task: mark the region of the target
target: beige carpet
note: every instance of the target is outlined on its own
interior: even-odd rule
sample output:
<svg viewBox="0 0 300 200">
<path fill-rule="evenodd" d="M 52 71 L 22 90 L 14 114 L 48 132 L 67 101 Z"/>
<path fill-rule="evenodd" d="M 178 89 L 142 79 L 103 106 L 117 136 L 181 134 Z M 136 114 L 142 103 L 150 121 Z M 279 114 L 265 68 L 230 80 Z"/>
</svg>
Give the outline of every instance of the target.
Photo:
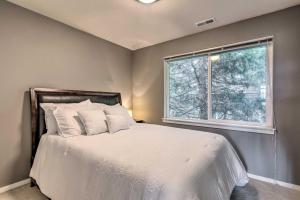
<svg viewBox="0 0 300 200">
<path fill-rule="evenodd" d="M 43 195 L 42 195 L 37 187 L 30 187 L 30 184 L 24 186 L 10 191 L 2 194 L 0 194 L 0 200 L 49 200 Z"/>
<path fill-rule="evenodd" d="M 247 186 L 243 188 L 235 188 L 232 195 L 231 200 L 300 200 L 300 191 L 293 190 L 285 188 L 275 185 L 258 181 L 252 180 Z M 40 193 L 36 186 L 31 189 L 30 185 L 26 185 L 17 189 L 1 194 L 0 195 L 0 200 L 47 200 L 47 198 Z"/>
</svg>

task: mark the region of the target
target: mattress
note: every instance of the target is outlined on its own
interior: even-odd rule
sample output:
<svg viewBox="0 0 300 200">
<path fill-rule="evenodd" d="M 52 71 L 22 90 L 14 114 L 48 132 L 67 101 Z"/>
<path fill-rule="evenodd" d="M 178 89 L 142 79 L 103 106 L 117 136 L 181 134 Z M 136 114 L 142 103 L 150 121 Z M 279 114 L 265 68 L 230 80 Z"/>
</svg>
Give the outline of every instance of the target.
<svg viewBox="0 0 300 200">
<path fill-rule="evenodd" d="M 149 124 L 136 124 L 129 129 L 120 131 L 114 134 L 107 133 L 90 136 L 79 136 L 66 138 L 56 135 L 45 134 L 41 139 L 30 175 L 37 183 L 44 194 L 53 200 L 229 200 L 231 192 L 235 186 L 244 186 L 248 181 L 247 174 L 243 165 L 232 146 L 223 136 L 211 133 Z"/>
</svg>

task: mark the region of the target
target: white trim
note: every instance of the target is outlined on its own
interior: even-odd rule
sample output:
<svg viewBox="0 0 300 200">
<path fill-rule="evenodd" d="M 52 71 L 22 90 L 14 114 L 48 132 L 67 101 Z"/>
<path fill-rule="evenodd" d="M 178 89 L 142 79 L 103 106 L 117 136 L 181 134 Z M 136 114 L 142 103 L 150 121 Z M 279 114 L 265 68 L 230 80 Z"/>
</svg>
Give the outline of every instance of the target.
<svg viewBox="0 0 300 200">
<path fill-rule="evenodd" d="M 28 179 L 27 179 L 14 183 L 0 188 L 0 194 L 6 192 L 10 190 L 13 190 L 14 189 L 30 183 L 31 181 L 29 177 Z"/>
<path fill-rule="evenodd" d="M 277 184 L 283 187 L 293 189 L 299 191 L 300 191 L 300 185 L 296 185 L 294 184 L 288 183 L 281 181 L 277 181 Z"/>
<path fill-rule="evenodd" d="M 266 182 L 277 185 L 287 188 L 292 189 L 299 191 L 300 191 L 300 185 L 297 185 L 280 181 L 274 179 L 268 178 L 261 176 L 256 175 L 249 173 L 247 173 L 249 177 L 250 178 L 261 181 Z M 0 194 L 14 189 L 30 183 L 31 182 L 30 178 L 24 180 L 5 186 L 0 188 Z"/>
<path fill-rule="evenodd" d="M 276 184 L 277 181 L 274 179 L 268 178 L 261 176 L 256 175 L 249 173 L 247 173 L 249 178 L 250 178 L 261 181 L 273 184 Z"/>
<path fill-rule="evenodd" d="M 167 116 L 169 111 L 167 110 L 169 110 L 169 106 L 165 106 L 165 105 L 169 105 L 169 84 L 168 67 L 166 62 L 164 60 L 164 116 Z"/>
<path fill-rule="evenodd" d="M 232 46 L 243 45 L 249 43 L 256 42 L 260 42 L 258 41 L 272 39 L 275 37 L 273 36 L 265 36 L 267 37 L 263 37 L 249 40 L 233 43 L 223 45 L 210 48 L 208 48 L 200 50 L 190 52 L 181 54 L 178 54 L 166 56 L 165 55 L 164 60 L 170 59 L 178 57 L 182 57 L 191 55 L 192 56 L 196 54 L 201 54 L 201 52 L 205 52 L 209 51 L 212 52 L 217 49 L 221 49 L 226 47 L 227 48 Z"/>
<path fill-rule="evenodd" d="M 274 105 L 273 94 L 273 75 L 274 77 L 273 71 L 274 65 L 273 67 L 274 52 L 273 54 L 274 48 L 273 41 L 267 43 L 267 65 L 270 67 L 267 67 L 267 82 L 266 87 L 267 85 L 266 92 L 267 92 L 266 99 L 266 116 L 267 121 L 266 124 L 270 126 L 273 126 L 274 121 L 273 110 Z"/>
<path fill-rule="evenodd" d="M 255 125 L 237 124 L 226 123 L 216 122 L 205 120 L 192 120 L 176 119 L 168 118 L 164 118 L 161 120 L 165 123 L 180 124 L 184 125 L 197 126 L 213 128 L 223 129 L 241 131 L 250 132 L 268 134 L 274 134 L 275 130 L 274 128 L 262 126 Z"/>
<path fill-rule="evenodd" d="M 218 120 L 212 118 L 212 114 L 211 83 L 212 83 L 211 76 L 211 52 L 207 52 L 208 60 L 208 94 L 207 99 L 208 105 L 208 120 L 203 120 L 199 119 L 195 120 L 186 119 L 174 118 L 169 117 L 169 74 L 168 65 L 165 57 L 164 64 L 164 115 L 163 122 L 168 123 L 188 125 L 195 126 L 199 126 L 215 128 L 241 131 L 259 133 L 270 134 L 274 134 L 273 113 L 273 41 L 271 42 L 267 42 L 267 80 L 266 109 L 266 123 L 243 122 L 230 120 Z M 253 41 L 258 41 L 265 38 L 269 39 L 273 39 L 273 35 L 268 37 L 262 38 Z M 245 41 L 247 42 L 242 42 L 242 44 L 249 42 L 250 41 Z"/>
<path fill-rule="evenodd" d="M 211 120 L 212 118 L 212 93 L 211 95 L 212 89 L 212 65 L 211 54 L 209 54 L 208 57 L 208 80 L 206 81 L 208 81 L 207 85 L 208 83 L 207 92 L 207 108 L 208 114 L 207 112 L 208 116 L 208 120 Z"/>
<path fill-rule="evenodd" d="M 293 189 L 299 191 L 300 191 L 300 185 L 297 185 L 280 181 L 274 179 L 268 178 L 261 176 L 256 175 L 249 173 L 248 172 L 248 176 L 253 179 L 265 182 L 267 182 L 272 184 L 281 186 L 286 188 Z"/>
</svg>

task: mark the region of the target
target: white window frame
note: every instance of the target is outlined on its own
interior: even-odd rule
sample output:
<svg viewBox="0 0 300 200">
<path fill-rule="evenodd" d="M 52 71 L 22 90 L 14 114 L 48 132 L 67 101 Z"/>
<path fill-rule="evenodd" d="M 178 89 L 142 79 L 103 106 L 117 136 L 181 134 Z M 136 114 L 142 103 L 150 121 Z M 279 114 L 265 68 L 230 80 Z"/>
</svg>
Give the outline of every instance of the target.
<svg viewBox="0 0 300 200">
<path fill-rule="evenodd" d="M 242 131 L 258 133 L 270 134 L 274 134 L 275 129 L 273 123 L 273 47 L 273 42 L 272 37 L 267 37 L 228 45 L 199 51 L 181 55 L 171 56 L 164 58 L 164 115 L 163 122 L 168 123 L 181 124 L 186 125 L 207 127 L 214 128 Z M 240 121 L 228 120 L 218 120 L 212 118 L 211 91 L 211 86 L 212 82 L 211 77 L 211 54 L 228 50 L 244 48 L 245 46 L 249 46 L 256 42 L 258 42 L 253 45 L 258 45 L 260 41 L 264 41 L 267 40 L 268 58 L 268 79 L 269 84 L 266 86 L 271 88 L 267 88 L 266 107 L 266 123 L 244 122 Z M 208 56 L 209 63 L 208 68 L 208 119 L 206 120 L 198 119 L 200 120 L 190 119 L 174 118 L 168 117 L 169 101 L 169 70 L 167 62 L 169 58 L 174 58 L 180 57 L 184 58 L 190 56 L 197 55 L 201 55 L 201 52 L 207 52 L 203 54 L 209 55 Z M 234 45 L 236 47 L 229 48 Z M 223 49 L 226 47 L 226 50 Z"/>
</svg>

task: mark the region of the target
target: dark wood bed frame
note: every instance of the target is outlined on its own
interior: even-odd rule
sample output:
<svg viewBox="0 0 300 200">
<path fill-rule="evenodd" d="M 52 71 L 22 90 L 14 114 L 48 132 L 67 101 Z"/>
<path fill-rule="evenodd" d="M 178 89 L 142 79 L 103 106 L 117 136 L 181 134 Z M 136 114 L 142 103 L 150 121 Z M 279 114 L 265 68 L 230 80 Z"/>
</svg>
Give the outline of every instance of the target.
<svg viewBox="0 0 300 200">
<path fill-rule="evenodd" d="M 43 110 L 40 106 L 41 103 L 78 103 L 82 101 L 90 99 L 93 103 L 103 103 L 109 105 L 122 104 L 121 95 L 120 93 L 110 92 L 85 91 L 75 90 L 53 89 L 45 88 L 30 88 L 31 119 L 32 143 L 31 165 L 33 163 L 34 159 L 40 139 L 41 139 L 42 135 L 46 133 L 45 119 Z M 37 185 L 34 179 L 31 179 L 31 185 L 33 186 Z"/>
</svg>

